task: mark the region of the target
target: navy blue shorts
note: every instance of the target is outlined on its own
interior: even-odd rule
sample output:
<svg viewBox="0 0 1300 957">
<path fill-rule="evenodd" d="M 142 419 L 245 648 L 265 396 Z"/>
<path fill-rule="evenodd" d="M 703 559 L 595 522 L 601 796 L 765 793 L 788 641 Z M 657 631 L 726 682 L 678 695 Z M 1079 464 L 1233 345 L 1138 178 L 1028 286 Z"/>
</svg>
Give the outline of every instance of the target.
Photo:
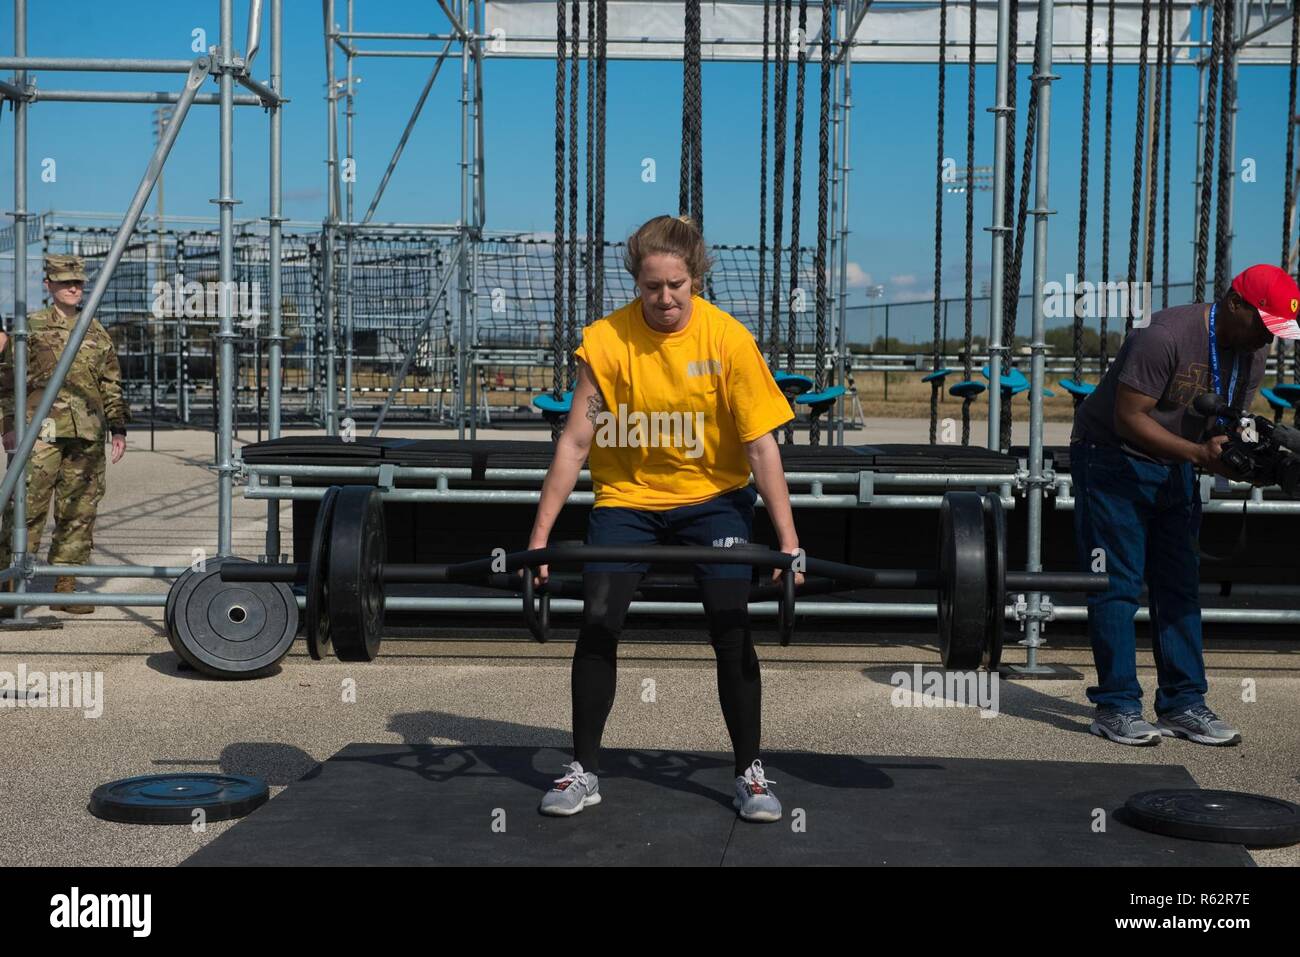
<svg viewBox="0 0 1300 957">
<path fill-rule="evenodd" d="M 730 547 L 748 543 L 752 534 L 754 507 L 757 497 L 756 489 L 750 485 L 697 504 L 661 511 L 651 511 L 620 507 L 593 508 L 590 514 L 587 538 L 588 545 L 677 545 Z M 747 564 L 696 564 L 694 570 L 695 579 L 751 579 L 752 566 Z M 584 572 L 647 572 L 650 563 L 620 562 L 592 562 L 584 564 Z"/>
</svg>

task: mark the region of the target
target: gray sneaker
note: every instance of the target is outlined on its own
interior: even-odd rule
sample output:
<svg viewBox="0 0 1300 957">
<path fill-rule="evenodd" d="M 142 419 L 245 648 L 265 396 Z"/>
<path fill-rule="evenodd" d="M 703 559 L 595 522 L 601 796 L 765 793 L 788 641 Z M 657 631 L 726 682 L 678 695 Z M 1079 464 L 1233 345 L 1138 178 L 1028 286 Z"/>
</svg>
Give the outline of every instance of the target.
<svg viewBox="0 0 1300 957">
<path fill-rule="evenodd" d="M 1185 738 L 1197 743 L 1215 746 L 1231 746 L 1241 743 L 1242 735 L 1203 703 L 1181 711 L 1172 712 L 1159 717 L 1157 727 L 1162 735 Z"/>
<path fill-rule="evenodd" d="M 782 808 L 779 801 L 772 792 L 770 785 L 775 782 L 767 780 L 760 761 L 756 759 L 742 776 L 735 778 L 735 789 L 736 795 L 733 804 L 742 819 L 754 822 L 774 822 L 782 817 Z"/>
<path fill-rule="evenodd" d="M 1092 734 L 1105 737 L 1115 742 L 1132 746 L 1153 746 L 1158 744 L 1161 736 L 1160 730 L 1142 717 L 1141 712 L 1124 712 L 1099 709 L 1089 729 Z"/>
<path fill-rule="evenodd" d="M 554 816 L 570 816 L 579 812 L 588 806 L 599 804 L 602 800 L 598 788 L 598 777 L 595 773 L 584 771 L 580 763 L 575 762 L 564 766 L 567 775 L 555 780 L 555 786 L 545 794 L 539 807 L 540 814 Z"/>
</svg>

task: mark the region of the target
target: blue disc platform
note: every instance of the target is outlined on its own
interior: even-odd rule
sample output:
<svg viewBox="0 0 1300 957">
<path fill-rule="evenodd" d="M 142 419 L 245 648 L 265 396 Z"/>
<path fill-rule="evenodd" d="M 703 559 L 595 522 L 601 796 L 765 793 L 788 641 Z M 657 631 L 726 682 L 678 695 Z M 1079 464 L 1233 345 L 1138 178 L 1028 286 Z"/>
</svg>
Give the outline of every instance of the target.
<svg viewBox="0 0 1300 957">
<path fill-rule="evenodd" d="M 1131 794 L 1150 789 L 1195 787 L 1184 767 L 1114 762 L 1112 746 L 1098 743 L 1099 763 L 941 758 L 879 757 L 782 752 L 764 754 L 764 764 L 786 811 L 782 822 L 759 825 L 739 821 L 731 807 L 733 774 L 731 755 L 612 749 L 602 752 L 601 803 L 570 818 L 544 818 L 535 811 L 540 795 L 571 758 L 560 748 L 538 747 L 351 744 L 187 859 L 186 865 L 236 866 L 315 865 L 788 865 L 1251 866 L 1252 860 L 1242 847 L 1162 837 L 1128 826 L 1117 813 Z M 1105 832 L 1095 832 L 1096 808 L 1105 811 Z"/>
</svg>

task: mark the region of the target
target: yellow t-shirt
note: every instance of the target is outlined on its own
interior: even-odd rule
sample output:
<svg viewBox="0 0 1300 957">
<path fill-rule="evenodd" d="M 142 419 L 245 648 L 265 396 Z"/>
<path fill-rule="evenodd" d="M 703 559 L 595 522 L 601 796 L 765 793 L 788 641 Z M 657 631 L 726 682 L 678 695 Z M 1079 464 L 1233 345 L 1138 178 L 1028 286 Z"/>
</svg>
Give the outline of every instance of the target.
<svg viewBox="0 0 1300 957">
<path fill-rule="evenodd" d="M 576 355 L 590 366 L 605 406 L 594 421 L 595 434 L 588 462 L 598 507 L 626 507 L 655 511 L 697 504 L 749 484 L 750 466 L 743 446 L 794 418 L 789 402 L 776 386 L 753 336 L 738 320 L 696 295 L 686 327 L 674 333 L 656 332 L 645 322 L 639 299 L 586 327 Z"/>
</svg>

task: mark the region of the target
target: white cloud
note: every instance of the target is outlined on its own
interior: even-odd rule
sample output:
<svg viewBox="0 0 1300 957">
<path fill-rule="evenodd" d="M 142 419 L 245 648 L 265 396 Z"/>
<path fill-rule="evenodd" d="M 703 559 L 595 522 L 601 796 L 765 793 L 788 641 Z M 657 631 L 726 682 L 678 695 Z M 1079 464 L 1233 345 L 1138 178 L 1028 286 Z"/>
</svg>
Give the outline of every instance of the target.
<svg viewBox="0 0 1300 957">
<path fill-rule="evenodd" d="M 889 284 L 895 286 L 915 286 L 918 281 L 918 277 L 913 274 L 903 274 L 890 276 Z"/>
<path fill-rule="evenodd" d="M 861 288 L 872 285 L 872 278 L 871 274 L 864 272 L 859 263 L 850 261 L 847 265 L 846 272 L 846 277 L 848 288 Z"/>
</svg>

